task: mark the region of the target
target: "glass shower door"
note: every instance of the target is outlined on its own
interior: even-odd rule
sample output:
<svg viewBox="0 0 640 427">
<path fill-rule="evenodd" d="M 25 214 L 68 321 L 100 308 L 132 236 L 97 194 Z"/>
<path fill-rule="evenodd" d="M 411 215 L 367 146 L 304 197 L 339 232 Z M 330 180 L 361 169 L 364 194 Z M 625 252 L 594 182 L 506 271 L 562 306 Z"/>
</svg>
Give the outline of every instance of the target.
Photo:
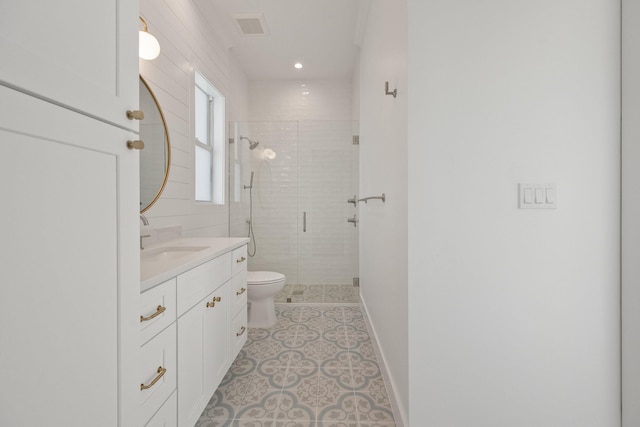
<svg viewBox="0 0 640 427">
<path fill-rule="evenodd" d="M 305 285 L 352 285 L 354 277 L 358 277 L 358 228 L 346 220 L 356 214 L 355 205 L 346 202 L 357 193 L 358 183 L 358 146 L 353 144 L 354 129 L 357 125 L 352 121 L 300 121 L 298 151 L 299 161 L 299 212 L 301 223 L 298 233 L 298 261 L 299 283 Z"/>
<path fill-rule="evenodd" d="M 285 121 L 281 122 L 234 122 L 230 124 L 230 154 L 229 178 L 230 184 L 229 235 L 235 237 L 249 237 L 249 224 L 252 228 L 248 250 L 250 254 L 248 268 L 253 271 L 266 270 L 285 274 L 288 284 L 298 284 L 298 121 Z M 248 188 L 251 181 L 251 173 L 253 173 L 253 188 Z M 247 139 L 259 143 L 252 146 Z"/>
<path fill-rule="evenodd" d="M 280 122 L 235 122 L 230 124 L 229 177 L 229 235 L 235 237 L 250 236 L 249 253 L 249 269 L 274 271 L 286 274 L 288 285 L 303 285 L 311 294 L 314 285 L 351 285 L 358 274 L 358 228 L 346 221 L 357 213 L 356 206 L 346 201 L 358 193 L 358 145 L 352 144 L 357 124 L 351 121 L 284 121 Z M 254 185 L 250 185 L 252 172 Z"/>
</svg>

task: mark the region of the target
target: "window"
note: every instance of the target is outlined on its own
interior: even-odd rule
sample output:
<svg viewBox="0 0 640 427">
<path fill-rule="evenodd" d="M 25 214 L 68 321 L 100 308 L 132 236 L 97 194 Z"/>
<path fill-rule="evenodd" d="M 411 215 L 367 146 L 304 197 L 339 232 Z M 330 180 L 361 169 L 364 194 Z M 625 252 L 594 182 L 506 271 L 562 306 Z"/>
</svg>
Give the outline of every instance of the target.
<svg viewBox="0 0 640 427">
<path fill-rule="evenodd" d="M 195 75 L 194 108 L 195 127 L 194 131 L 195 141 L 194 153 L 195 177 L 195 201 L 217 204 L 224 204 L 224 161 L 225 157 L 224 146 L 224 111 L 225 101 L 221 94 L 196 70 Z"/>
</svg>

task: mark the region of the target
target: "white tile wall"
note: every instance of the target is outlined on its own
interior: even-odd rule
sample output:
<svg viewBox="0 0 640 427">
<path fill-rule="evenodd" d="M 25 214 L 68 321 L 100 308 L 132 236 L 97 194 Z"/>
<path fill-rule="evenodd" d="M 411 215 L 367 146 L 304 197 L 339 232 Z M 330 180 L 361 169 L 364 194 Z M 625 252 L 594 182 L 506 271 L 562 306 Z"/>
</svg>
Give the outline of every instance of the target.
<svg viewBox="0 0 640 427">
<path fill-rule="evenodd" d="M 358 146 L 352 145 L 353 121 L 307 121 L 295 122 L 247 122 L 237 124 L 236 142 L 241 134 L 261 142 L 254 151 L 249 151 L 247 142 L 241 141 L 233 150 L 232 159 L 240 159 L 240 173 L 232 178 L 232 187 L 239 188 L 249 183 L 251 170 L 254 170 L 253 205 L 253 229 L 257 246 L 256 255 L 248 261 L 250 269 L 279 271 L 287 276 L 288 283 L 313 284 L 350 284 L 358 271 L 357 229 L 345 221 L 358 210 L 346 202 L 357 190 L 357 168 Z M 248 231 L 246 220 L 249 215 L 249 190 L 240 190 L 240 199 L 231 205 L 231 235 L 246 236 Z M 265 159 L 261 151 L 268 147 L 278 153 L 275 160 Z M 307 212 L 307 229 L 303 229 L 303 212 Z M 241 154 L 234 154 L 237 148 Z M 237 176 L 241 177 L 239 187 Z"/>
<path fill-rule="evenodd" d="M 326 80 L 272 81 L 251 81 L 250 86 L 250 96 L 251 102 L 250 111 L 251 121 L 321 120 L 352 120 L 352 92 L 351 81 L 347 79 L 331 79 Z"/>
<path fill-rule="evenodd" d="M 257 255 L 249 260 L 251 270 L 269 269 L 279 271 L 287 275 L 289 283 L 313 284 L 350 284 L 358 271 L 357 229 L 345 221 L 357 211 L 345 201 L 358 191 L 358 146 L 352 146 L 352 135 L 357 134 L 357 128 L 352 120 L 352 86 L 350 80 L 302 80 L 298 81 L 254 81 L 250 83 L 250 109 L 252 122 L 239 124 L 238 133 L 259 140 L 262 144 L 250 155 L 251 167 L 255 172 L 254 203 L 254 230 L 258 247 Z M 241 204 L 231 206 L 232 231 L 247 233 L 246 219 L 248 215 L 248 200 L 244 197 Z M 264 160 L 260 151 L 268 147 L 277 152 L 277 159 Z M 243 163 L 242 177 L 247 184 L 250 172 L 248 164 Z M 307 232 L 303 232 L 303 212 L 307 212 Z M 249 152 L 244 142 L 240 149 Z M 241 208 L 246 213 L 237 213 Z"/>
<path fill-rule="evenodd" d="M 140 72 L 149 83 L 157 97 L 166 117 L 172 146 L 172 157 L 169 179 L 162 196 L 146 214 L 153 227 L 181 225 L 184 236 L 227 236 L 229 232 L 229 214 L 228 205 L 197 205 L 193 200 L 193 148 L 190 121 L 194 66 L 226 97 L 226 119 L 245 121 L 248 117 L 248 82 L 244 73 L 226 46 L 220 34 L 204 21 L 203 17 L 212 12 L 207 2 L 187 2 L 172 0 L 162 1 L 140 0 L 140 12 L 149 25 L 149 31 L 157 37 L 161 45 L 161 54 L 155 61 L 140 61 Z"/>
</svg>

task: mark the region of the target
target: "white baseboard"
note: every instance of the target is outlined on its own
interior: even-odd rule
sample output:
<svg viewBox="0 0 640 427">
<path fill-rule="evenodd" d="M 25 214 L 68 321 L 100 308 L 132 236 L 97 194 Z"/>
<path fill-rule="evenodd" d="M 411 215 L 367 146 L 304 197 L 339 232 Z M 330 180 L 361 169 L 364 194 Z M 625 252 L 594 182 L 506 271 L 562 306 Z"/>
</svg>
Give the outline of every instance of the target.
<svg viewBox="0 0 640 427">
<path fill-rule="evenodd" d="M 383 379 L 388 392 L 390 402 L 395 421 L 396 427 L 404 427 L 408 425 L 406 421 L 406 413 L 399 400 L 397 397 L 397 388 L 390 374 L 385 356 L 380 347 L 378 337 L 374 328 L 371 322 L 368 310 L 366 304 L 360 294 L 360 303 L 366 324 L 372 339 L 372 343 L 374 348 Z"/>
</svg>

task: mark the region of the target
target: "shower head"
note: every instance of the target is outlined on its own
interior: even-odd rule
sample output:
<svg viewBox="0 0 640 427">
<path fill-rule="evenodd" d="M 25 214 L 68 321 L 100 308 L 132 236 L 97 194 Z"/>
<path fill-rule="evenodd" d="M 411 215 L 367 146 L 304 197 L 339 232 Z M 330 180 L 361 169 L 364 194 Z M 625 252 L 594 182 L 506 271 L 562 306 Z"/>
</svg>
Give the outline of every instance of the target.
<svg viewBox="0 0 640 427">
<path fill-rule="evenodd" d="M 249 149 L 252 150 L 256 148 L 259 144 L 259 141 L 254 141 L 250 139 L 247 137 L 241 136 L 240 139 L 243 140 L 243 139 L 249 142 Z"/>
</svg>

